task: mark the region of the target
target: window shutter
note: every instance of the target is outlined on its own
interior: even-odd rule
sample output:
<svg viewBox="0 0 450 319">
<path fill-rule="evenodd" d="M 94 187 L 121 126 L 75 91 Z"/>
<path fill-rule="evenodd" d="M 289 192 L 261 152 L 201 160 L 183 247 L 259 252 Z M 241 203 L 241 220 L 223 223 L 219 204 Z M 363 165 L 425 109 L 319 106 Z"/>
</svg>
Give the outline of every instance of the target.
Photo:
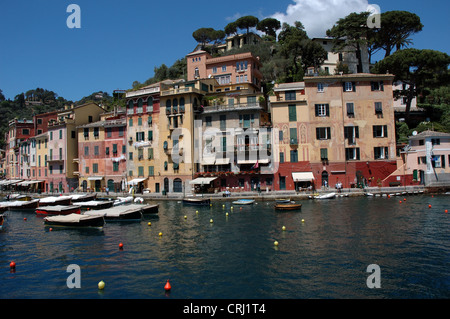
<svg viewBox="0 0 450 319">
<path fill-rule="evenodd" d="M 380 85 L 379 83 L 380 87 L 380 90 L 383 91 L 384 91 L 384 85 L 383 81 L 380 81 Z"/>
<path fill-rule="evenodd" d="M 318 139 L 319 141 L 320 137 L 320 129 L 318 128 L 316 128 L 316 139 Z"/>
<path fill-rule="evenodd" d="M 359 138 L 359 128 L 357 125 L 355 128 L 355 137 L 358 138 Z"/>
<path fill-rule="evenodd" d="M 330 139 L 331 139 L 331 128 L 329 127 L 325 128 L 327 129 L 327 137 L 325 138 Z"/>
<path fill-rule="evenodd" d="M 315 104 L 315 116 L 318 116 L 319 114 L 319 105 L 317 104 Z"/>
<path fill-rule="evenodd" d="M 326 104 L 326 116 L 330 116 L 329 104 Z"/>
<path fill-rule="evenodd" d="M 383 126 L 383 130 L 384 134 L 383 137 L 388 137 L 388 134 L 387 125 L 385 125 Z"/>
<path fill-rule="evenodd" d="M 356 92 L 356 82 L 352 82 L 352 91 L 355 92 Z"/>
</svg>

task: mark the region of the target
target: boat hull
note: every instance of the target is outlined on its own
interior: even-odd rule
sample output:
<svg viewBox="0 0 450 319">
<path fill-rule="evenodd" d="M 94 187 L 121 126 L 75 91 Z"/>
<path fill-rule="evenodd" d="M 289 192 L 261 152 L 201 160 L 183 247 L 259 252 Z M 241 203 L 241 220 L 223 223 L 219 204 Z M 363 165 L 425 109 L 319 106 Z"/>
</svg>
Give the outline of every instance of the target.
<svg viewBox="0 0 450 319">
<path fill-rule="evenodd" d="M 142 214 L 146 215 L 147 214 L 158 214 L 159 209 L 159 205 L 157 204 L 153 205 L 143 205 L 143 206 L 141 210 Z"/>
<path fill-rule="evenodd" d="M 44 224 L 47 226 L 58 227 L 81 228 L 100 228 L 104 226 L 105 221 L 102 216 L 88 216 L 81 218 L 73 220 L 61 218 L 54 218 L 59 216 L 52 217 L 44 217 Z"/>
<path fill-rule="evenodd" d="M 4 223 L 4 216 L 2 215 L 0 215 L 0 231 L 3 227 Z"/>
<path fill-rule="evenodd" d="M 36 209 L 39 205 L 39 201 L 37 198 L 36 200 L 26 201 L 17 201 L 7 204 L 6 205 L 9 210 L 23 210 Z M 14 204 L 14 205 L 11 204 L 15 203 Z"/>
<path fill-rule="evenodd" d="M 300 210 L 302 205 L 303 204 L 277 204 L 274 206 L 276 210 L 284 210 L 282 211 L 291 210 Z"/>
<path fill-rule="evenodd" d="M 249 205 L 254 203 L 255 201 L 256 200 L 252 200 L 248 199 L 249 200 L 243 199 L 241 199 L 239 200 L 231 202 L 236 205 Z"/>
<path fill-rule="evenodd" d="M 54 206 L 44 206 L 36 208 L 36 214 L 43 215 L 63 215 L 76 214 L 80 214 L 81 212 L 80 206 L 73 205 L 67 206 L 62 206 L 56 205 Z"/>
<path fill-rule="evenodd" d="M 210 205 L 210 199 L 183 199 L 183 204 L 187 205 L 200 206 Z"/>
<path fill-rule="evenodd" d="M 97 193 L 93 193 L 95 194 L 89 194 L 83 195 L 79 197 L 75 197 L 75 196 L 71 198 L 72 203 L 79 202 L 83 202 L 95 200 L 97 196 Z"/>
</svg>

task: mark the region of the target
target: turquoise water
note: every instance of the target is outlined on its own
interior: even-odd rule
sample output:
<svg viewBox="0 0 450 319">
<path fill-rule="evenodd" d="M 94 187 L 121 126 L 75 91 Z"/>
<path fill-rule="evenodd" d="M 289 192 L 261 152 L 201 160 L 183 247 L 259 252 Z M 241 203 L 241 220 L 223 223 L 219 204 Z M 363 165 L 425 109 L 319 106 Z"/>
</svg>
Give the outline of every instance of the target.
<svg viewBox="0 0 450 319">
<path fill-rule="evenodd" d="M 0 234 L 0 298 L 101 299 L 168 299 L 289 299 L 312 298 L 450 298 L 450 276 L 447 271 L 450 260 L 450 246 L 449 237 L 450 215 L 444 211 L 450 208 L 448 196 L 419 195 L 404 197 L 380 198 L 363 197 L 300 201 L 303 205 L 300 212 L 276 212 L 272 202 L 262 202 L 249 206 L 238 206 L 228 202 L 214 202 L 212 207 L 183 206 L 180 202 L 160 202 L 159 217 L 147 217 L 143 222 L 109 223 L 101 230 L 55 229 L 51 231 L 44 227 L 42 218 L 31 212 L 8 212 L 6 224 Z M 381 288 L 368 288 L 366 282 L 371 273 L 365 270 L 373 263 L 380 267 Z M 72 273 L 66 269 L 71 263 L 80 266 L 80 288 L 68 288 L 67 279 Z M 169 278 L 172 289 L 169 293 L 165 293 L 164 286 Z M 105 289 L 99 292 L 97 285 L 102 280 L 106 283 Z M 10 271 L 9 264 L 13 260 L 16 264 L 15 272 Z M 123 250 L 119 250 L 119 242 L 124 244 Z"/>
</svg>

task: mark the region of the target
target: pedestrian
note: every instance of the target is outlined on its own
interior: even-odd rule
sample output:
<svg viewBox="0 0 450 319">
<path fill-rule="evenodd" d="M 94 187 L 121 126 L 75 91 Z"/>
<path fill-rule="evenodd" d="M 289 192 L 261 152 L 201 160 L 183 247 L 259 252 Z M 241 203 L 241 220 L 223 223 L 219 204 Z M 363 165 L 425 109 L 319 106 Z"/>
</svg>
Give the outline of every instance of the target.
<svg viewBox="0 0 450 319">
<path fill-rule="evenodd" d="M 109 195 L 109 187 L 106 187 L 106 194 Z"/>
</svg>

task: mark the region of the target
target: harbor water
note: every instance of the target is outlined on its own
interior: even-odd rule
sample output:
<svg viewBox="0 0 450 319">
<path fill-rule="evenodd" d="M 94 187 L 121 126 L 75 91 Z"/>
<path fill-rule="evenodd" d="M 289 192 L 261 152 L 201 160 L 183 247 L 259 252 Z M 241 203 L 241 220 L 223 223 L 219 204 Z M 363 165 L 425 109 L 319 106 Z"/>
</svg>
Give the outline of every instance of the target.
<svg viewBox="0 0 450 319">
<path fill-rule="evenodd" d="M 432 299 L 450 297 L 450 276 L 448 270 L 450 263 L 450 215 L 444 211 L 450 209 L 450 195 L 427 195 L 412 196 L 339 198 L 324 200 L 303 200 L 301 211 L 274 211 L 274 201 L 257 201 L 252 205 L 235 205 L 230 201 L 214 201 L 211 207 L 184 206 L 180 201 L 160 201 L 158 216 L 147 216 L 140 222 L 107 223 L 102 230 L 63 229 L 54 227 L 51 231 L 43 225 L 43 218 L 30 211 L 7 211 L 5 224 L 0 233 L 0 299 L 30 298 L 61 299 L 289 299 L 329 298 Z M 377 274 L 379 288 L 368 285 Z M 168 279 L 172 287 L 169 294 L 163 289 Z M 378 265 L 379 272 L 368 270 L 369 265 Z M 100 281 L 106 283 L 103 290 L 97 289 Z M 10 261 L 17 263 L 14 272 L 10 268 Z M 75 282 L 79 279 L 79 287 L 68 287 Z M 78 274 L 72 270 L 73 265 L 80 268 Z"/>
</svg>

